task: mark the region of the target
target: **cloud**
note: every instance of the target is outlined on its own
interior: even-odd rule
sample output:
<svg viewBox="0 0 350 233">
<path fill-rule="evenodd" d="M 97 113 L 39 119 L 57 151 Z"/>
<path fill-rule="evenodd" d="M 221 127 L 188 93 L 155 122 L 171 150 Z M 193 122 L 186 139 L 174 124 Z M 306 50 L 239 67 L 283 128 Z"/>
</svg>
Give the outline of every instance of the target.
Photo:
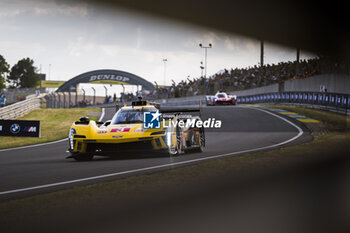
<svg viewBox="0 0 350 233">
<path fill-rule="evenodd" d="M 88 8 L 87 4 L 80 4 L 82 5 L 73 6 L 65 5 L 61 5 L 56 9 L 59 14 L 64 15 L 72 15 L 87 16 L 89 11 Z"/>
<path fill-rule="evenodd" d="M 228 49 L 229 51 L 233 51 L 237 48 L 236 47 L 232 40 L 228 37 L 227 36 L 224 40 L 224 42 L 227 50 Z"/>
<path fill-rule="evenodd" d="M 6 18 L 15 17 L 19 15 L 24 13 L 26 11 L 18 9 L 14 9 L 9 11 L 4 12 L 0 12 L 0 18 Z"/>
<path fill-rule="evenodd" d="M 50 10 L 46 8 L 38 7 L 34 7 L 34 8 L 33 10 L 35 15 L 48 15 L 50 12 Z"/>
<path fill-rule="evenodd" d="M 87 16 L 89 12 L 88 5 L 86 4 L 73 5 L 57 4 L 54 2 L 49 2 L 45 4 L 40 4 L 36 6 L 31 9 L 34 14 L 38 16 L 47 15 L 54 16 L 52 15 L 71 16 Z"/>
<path fill-rule="evenodd" d="M 27 43 L 25 44 L 19 41 L 13 41 L 1 40 L 0 43 L 3 48 L 6 48 L 6 50 L 1 52 L 3 53 L 2 54 L 6 59 L 11 66 L 18 62 L 21 59 L 27 57 L 33 58 L 35 62 L 37 62 L 39 57 L 40 57 L 47 52 L 47 47 L 46 47 L 40 43 L 36 42 Z"/>
<path fill-rule="evenodd" d="M 99 45 L 99 49 L 100 48 L 102 49 L 100 50 L 104 55 L 111 56 L 116 56 L 120 53 L 121 49 L 120 46 L 112 45 Z"/>
<path fill-rule="evenodd" d="M 96 45 L 92 42 L 86 41 L 84 37 L 78 37 L 77 39 L 73 41 L 69 41 L 68 44 L 67 49 L 66 47 L 65 51 L 69 56 L 79 57 L 85 53 L 93 51 L 96 47 Z"/>
<path fill-rule="evenodd" d="M 10 2 L 0 3 L 0 18 L 6 18 L 15 17 L 26 14 L 29 15 L 44 16 L 48 15 L 53 16 L 57 15 L 66 16 L 87 16 L 89 12 L 89 8 L 87 3 L 63 4 L 50 0 L 45 1 L 41 0 L 36 0 L 17 1 L 15 0 Z"/>
<path fill-rule="evenodd" d="M 54 79 L 67 79 L 84 72 L 95 69 L 107 68 L 123 70 L 134 73 L 153 81 L 163 82 L 164 69 L 163 58 L 167 58 L 167 80 L 173 79 L 177 82 L 189 76 L 194 77 L 200 76 L 200 61 L 204 61 L 204 50 L 199 47 L 199 43 L 205 45 L 212 44 L 213 48 L 208 51 L 208 75 L 215 73 L 219 70 L 254 65 L 259 62 L 259 41 L 241 36 L 228 34 L 210 29 L 196 27 L 123 11 L 116 11 L 112 9 L 99 8 L 82 1 L 55 0 L 0 0 L 0 27 L 4 29 L 0 41 L 2 55 L 14 62 L 24 57 L 34 58 L 36 62 L 43 65 L 44 70 L 50 63 L 54 69 L 51 73 Z M 266 61 L 282 60 L 285 54 L 266 46 Z"/>
</svg>

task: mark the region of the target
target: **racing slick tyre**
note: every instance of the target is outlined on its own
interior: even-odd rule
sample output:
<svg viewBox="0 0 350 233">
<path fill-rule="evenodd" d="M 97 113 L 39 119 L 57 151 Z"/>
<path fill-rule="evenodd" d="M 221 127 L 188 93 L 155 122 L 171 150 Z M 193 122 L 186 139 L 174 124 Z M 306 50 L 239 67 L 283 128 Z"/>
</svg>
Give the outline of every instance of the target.
<svg viewBox="0 0 350 233">
<path fill-rule="evenodd" d="M 90 161 L 92 160 L 94 155 L 92 154 L 87 154 L 81 153 L 83 154 L 72 154 L 72 157 L 77 161 Z"/>
</svg>

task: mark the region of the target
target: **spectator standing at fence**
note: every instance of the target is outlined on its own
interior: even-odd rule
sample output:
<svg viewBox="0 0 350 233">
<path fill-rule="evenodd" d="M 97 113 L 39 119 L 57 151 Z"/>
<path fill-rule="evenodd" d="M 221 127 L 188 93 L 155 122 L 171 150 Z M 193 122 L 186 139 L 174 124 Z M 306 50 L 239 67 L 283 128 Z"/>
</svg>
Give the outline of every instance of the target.
<svg viewBox="0 0 350 233">
<path fill-rule="evenodd" d="M 109 95 L 108 102 L 108 103 L 112 103 L 113 101 L 112 97 L 110 96 Z"/>
<path fill-rule="evenodd" d="M 3 94 L 0 98 L 0 107 L 4 107 L 6 104 L 6 98 Z"/>
</svg>

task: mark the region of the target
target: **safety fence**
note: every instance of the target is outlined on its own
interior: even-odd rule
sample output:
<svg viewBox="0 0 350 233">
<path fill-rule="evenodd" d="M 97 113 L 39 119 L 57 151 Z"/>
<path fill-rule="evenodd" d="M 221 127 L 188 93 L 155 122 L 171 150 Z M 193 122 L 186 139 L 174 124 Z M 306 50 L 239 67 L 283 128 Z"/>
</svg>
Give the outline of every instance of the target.
<svg viewBox="0 0 350 233">
<path fill-rule="evenodd" d="M 67 108 L 84 107 L 98 105 L 103 103 L 104 101 L 104 97 L 92 96 L 79 95 L 75 92 L 54 92 L 56 93 L 51 93 L 46 95 L 45 97 L 46 107 L 49 108 Z"/>
<path fill-rule="evenodd" d="M 92 96 L 78 95 L 74 92 L 57 92 L 53 93 L 45 95 L 46 108 L 66 108 L 85 107 L 89 106 L 90 107 L 115 107 L 117 104 L 121 106 L 125 104 L 131 104 L 131 101 L 123 100 L 118 99 L 118 102 L 105 103 L 105 97 L 97 96 Z M 205 100 L 205 96 L 192 96 L 190 97 L 176 98 L 162 99 L 146 98 L 146 100 L 159 103 L 160 105 L 169 106 L 194 105 L 199 104 L 200 100 Z M 137 100 L 136 98 L 133 100 Z"/>
<path fill-rule="evenodd" d="M 241 96 L 237 98 L 237 103 L 240 104 L 270 103 L 276 104 L 280 103 L 287 104 L 293 104 L 302 105 L 317 106 L 322 109 L 340 112 L 341 113 L 347 113 L 350 106 L 350 95 L 346 94 L 333 93 L 321 92 L 279 92 L 275 93 L 267 93 L 255 95 L 245 96 Z"/>
<path fill-rule="evenodd" d="M 30 97 L 25 100 L 18 102 L 14 104 L 10 105 L 0 108 L 0 119 L 5 119 L 3 120 L 10 119 L 15 119 L 22 116 L 31 111 L 35 109 L 37 109 L 41 107 L 41 97 Z"/>
<path fill-rule="evenodd" d="M 310 107 L 318 108 L 331 111 L 335 111 L 340 113 L 347 114 L 350 107 L 350 95 L 346 94 L 323 92 L 273 92 L 269 93 L 264 93 L 252 95 L 240 96 L 237 97 L 237 104 L 250 104 L 261 103 L 280 104 L 303 105 Z M 192 96 L 194 97 L 176 98 L 166 99 L 150 100 L 158 103 L 162 106 L 169 106 L 198 105 L 201 101 L 205 106 L 206 100 L 205 96 Z M 72 103 L 77 103 L 75 96 L 56 94 L 58 95 L 46 95 L 46 99 L 47 107 L 54 108 L 84 107 L 79 105 L 72 106 Z M 117 104 L 121 106 L 125 104 L 130 104 L 130 102 L 105 104 L 99 105 L 94 104 L 94 100 L 90 106 L 107 107 L 115 107 Z"/>
</svg>

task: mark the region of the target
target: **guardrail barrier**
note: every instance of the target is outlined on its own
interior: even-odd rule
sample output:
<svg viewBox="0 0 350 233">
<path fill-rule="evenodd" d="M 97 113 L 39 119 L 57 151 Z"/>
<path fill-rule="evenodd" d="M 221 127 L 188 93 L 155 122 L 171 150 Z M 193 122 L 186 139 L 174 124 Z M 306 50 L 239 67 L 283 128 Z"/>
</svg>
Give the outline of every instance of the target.
<svg viewBox="0 0 350 233">
<path fill-rule="evenodd" d="M 324 109 L 331 110 L 343 113 L 347 113 L 347 111 L 350 107 L 350 95 L 346 94 L 333 93 L 321 92 L 280 92 L 276 93 L 268 93 L 255 95 L 245 96 L 241 96 L 237 98 L 237 103 L 242 104 L 268 103 L 277 103 L 305 105 L 317 106 Z"/>
</svg>

